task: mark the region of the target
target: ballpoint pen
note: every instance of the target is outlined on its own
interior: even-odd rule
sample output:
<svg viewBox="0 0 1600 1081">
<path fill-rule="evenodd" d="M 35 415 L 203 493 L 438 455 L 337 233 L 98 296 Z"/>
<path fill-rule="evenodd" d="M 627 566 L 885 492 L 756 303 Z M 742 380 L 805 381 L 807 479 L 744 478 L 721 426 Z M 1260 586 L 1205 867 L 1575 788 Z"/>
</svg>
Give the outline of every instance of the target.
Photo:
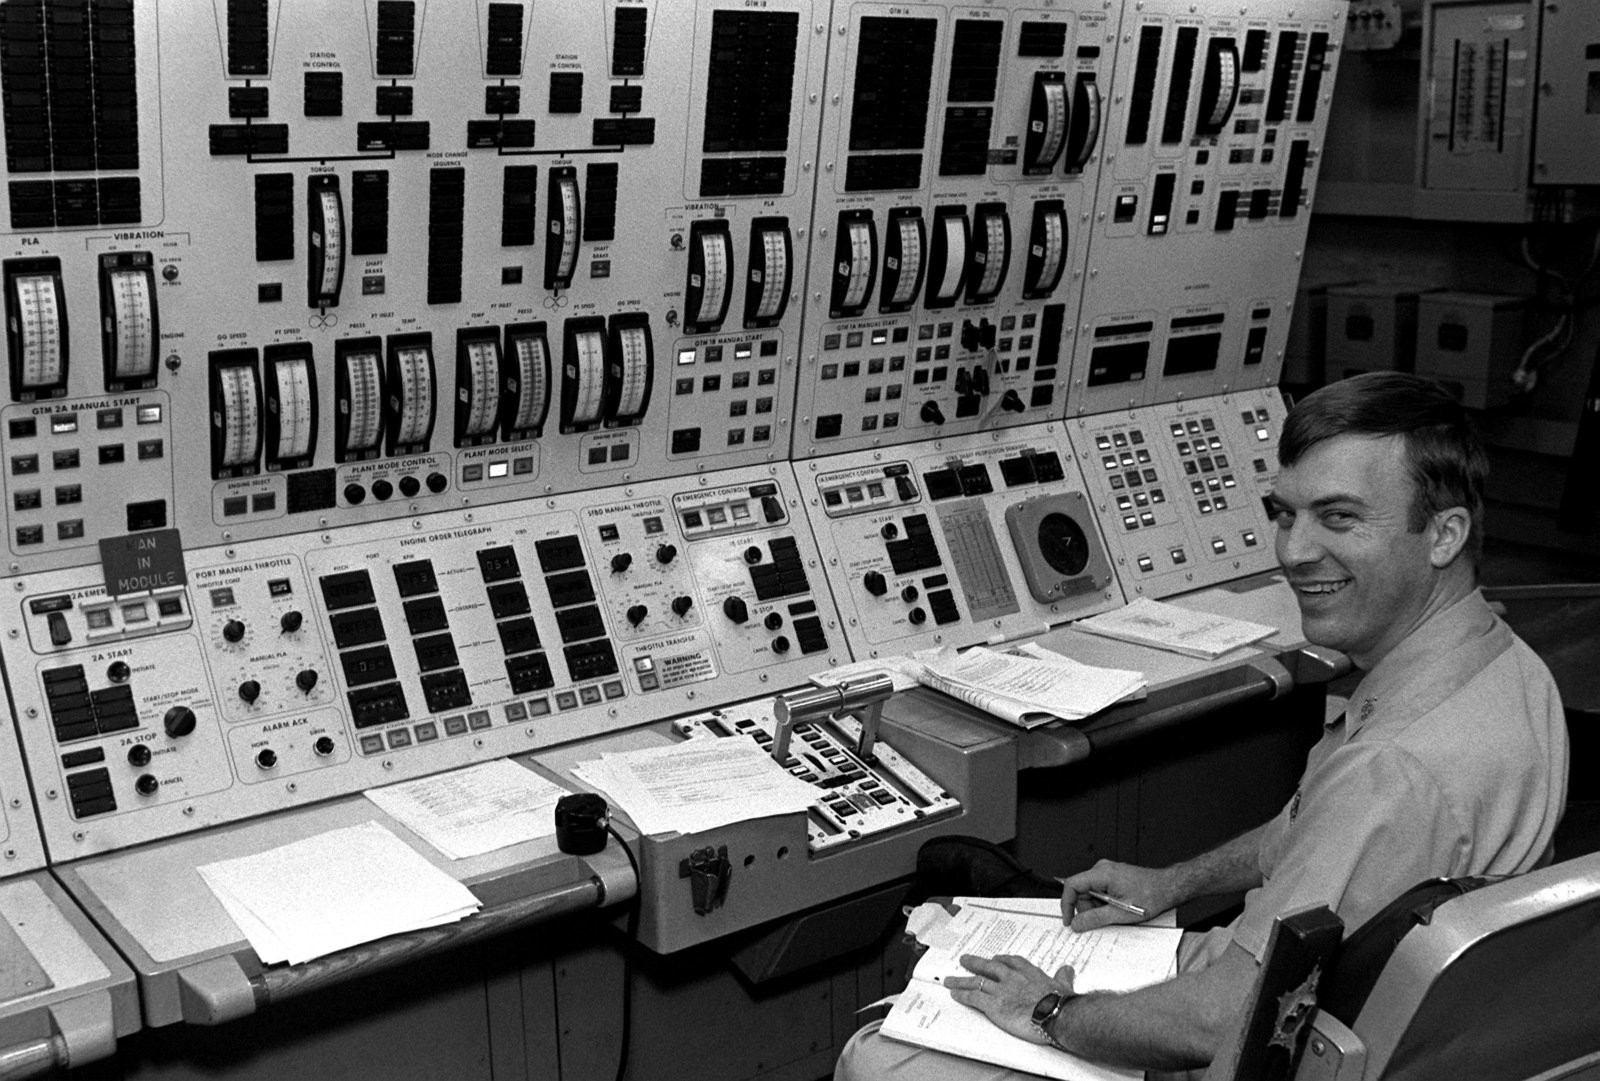
<svg viewBox="0 0 1600 1081">
<path fill-rule="evenodd" d="M 1076 891 L 1081 895 L 1088 897 L 1133 915 L 1144 917 L 1148 915 L 1147 911 L 1142 907 L 1112 896 L 1102 891 L 1090 889 Z M 1066 884 L 1066 879 L 1057 876 L 1057 881 Z"/>
</svg>

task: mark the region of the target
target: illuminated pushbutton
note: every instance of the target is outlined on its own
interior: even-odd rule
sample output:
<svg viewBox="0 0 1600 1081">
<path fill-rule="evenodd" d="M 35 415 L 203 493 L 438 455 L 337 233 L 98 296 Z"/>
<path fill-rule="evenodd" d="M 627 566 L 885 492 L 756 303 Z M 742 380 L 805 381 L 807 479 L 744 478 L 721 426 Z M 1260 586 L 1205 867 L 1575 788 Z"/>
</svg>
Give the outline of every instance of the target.
<svg viewBox="0 0 1600 1081">
<path fill-rule="evenodd" d="M 642 623 L 648 614 L 648 608 L 642 604 L 635 604 L 628 609 L 626 614 L 630 625 L 637 627 Z"/>
<path fill-rule="evenodd" d="M 680 595 L 671 601 L 671 608 L 675 615 L 681 618 L 686 617 L 693 605 L 692 599 L 686 595 Z"/>
<path fill-rule="evenodd" d="M 270 748 L 262 748 L 255 756 L 255 762 L 258 767 L 263 770 L 269 770 L 275 768 L 278 763 L 278 757 L 275 751 Z"/>
<path fill-rule="evenodd" d="M 142 768 L 148 765 L 153 757 L 149 746 L 144 743 L 137 743 L 130 747 L 127 753 L 127 759 L 129 764 L 137 768 Z"/>
<path fill-rule="evenodd" d="M 386 501 L 391 498 L 394 492 L 394 487 L 392 483 L 384 478 L 373 482 L 371 489 L 374 498 L 380 501 Z"/>
<path fill-rule="evenodd" d="M 900 595 L 902 600 L 908 603 L 915 602 L 919 596 L 919 591 L 915 585 L 908 584 L 902 590 Z"/>
<path fill-rule="evenodd" d="M 675 546 L 671 544 L 662 544 L 656 549 L 655 556 L 657 562 L 663 565 L 670 564 L 675 558 L 677 554 L 677 550 Z"/>
<path fill-rule="evenodd" d="M 401 478 L 398 484 L 401 494 L 407 498 L 415 497 L 421 491 L 421 482 L 414 476 L 408 475 Z"/>
<path fill-rule="evenodd" d="M 107 678 L 114 683 L 124 683 L 130 677 L 131 669 L 125 661 L 118 660 L 109 665 L 107 671 Z"/>
<path fill-rule="evenodd" d="M 771 647 L 773 652 L 780 655 L 785 654 L 789 651 L 791 644 L 787 636 L 779 635 L 772 640 Z"/>
<path fill-rule="evenodd" d="M 320 757 L 327 757 L 333 754 L 336 748 L 335 741 L 329 736 L 325 735 L 320 737 L 314 742 L 313 747 L 314 753 Z"/>
<path fill-rule="evenodd" d="M 628 553 L 618 553 L 612 557 L 610 564 L 612 573 L 619 574 L 626 572 L 630 567 L 633 559 L 632 555 Z"/>
<path fill-rule="evenodd" d="M 303 623 L 303 614 L 296 610 L 292 610 L 280 616 L 280 632 L 286 634 L 293 634 L 300 630 Z"/>
<path fill-rule="evenodd" d="M 367 493 L 365 488 L 359 484 L 353 483 L 346 485 L 344 491 L 344 497 L 347 503 L 354 505 L 358 505 L 364 502 Z"/>
<path fill-rule="evenodd" d="M 899 531 L 897 524 L 891 521 L 884 524 L 880 530 L 880 534 L 884 540 L 891 541 L 898 537 Z"/>
<path fill-rule="evenodd" d="M 426 479 L 426 484 L 429 491 L 434 494 L 440 494 L 445 491 L 448 486 L 448 479 L 443 473 L 437 472 L 431 472 Z"/>
<path fill-rule="evenodd" d="M 163 727 L 168 737 L 179 738 L 187 736 L 193 732 L 198 721 L 192 709 L 186 706 L 174 706 L 167 710 L 163 718 Z"/>
<path fill-rule="evenodd" d="M 880 571 L 868 571 L 863 577 L 863 585 L 871 595 L 880 597 L 885 595 L 888 589 L 887 579 Z"/>
<path fill-rule="evenodd" d="M 773 611 L 766 616 L 763 621 L 765 627 L 770 631 L 775 631 L 782 627 L 784 621 L 782 616 L 779 612 Z"/>
<path fill-rule="evenodd" d="M 919 626 L 926 621 L 926 613 L 919 606 L 910 610 L 908 614 L 908 618 L 911 623 Z"/>
<path fill-rule="evenodd" d="M 253 705 L 259 698 L 261 691 L 261 686 L 259 682 L 253 679 L 242 682 L 238 688 L 238 697 L 248 705 Z"/>
<path fill-rule="evenodd" d="M 748 618 L 748 608 L 746 602 L 738 596 L 730 596 L 723 602 L 723 609 L 726 616 L 730 621 L 736 624 L 743 624 Z"/>
<path fill-rule="evenodd" d="M 743 556 L 745 563 L 752 565 L 759 564 L 763 558 L 763 553 L 760 547 L 756 545 L 751 545 L 745 549 Z"/>
<path fill-rule="evenodd" d="M 147 796 L 155 795 L 159 787 L 159 782 L 152 774 L 142 774 L 135 782 L 135 789 L 140 795 Z"/>
<path fill-rule="evenodd" d="M 236 644 L 243 639 L 246 629 L 245 625 L 241 620 L 231 619 L 224 624 L 221 634 L 225 641 Z"/>
<path fill-rule="evenodd" d="M 313 669 L 303 669 L 296 675 L 295 682 L 298 689 L 304 693 L 309 694 L 317 685 L 319 678 L 318 672 Z"/>
</svg>

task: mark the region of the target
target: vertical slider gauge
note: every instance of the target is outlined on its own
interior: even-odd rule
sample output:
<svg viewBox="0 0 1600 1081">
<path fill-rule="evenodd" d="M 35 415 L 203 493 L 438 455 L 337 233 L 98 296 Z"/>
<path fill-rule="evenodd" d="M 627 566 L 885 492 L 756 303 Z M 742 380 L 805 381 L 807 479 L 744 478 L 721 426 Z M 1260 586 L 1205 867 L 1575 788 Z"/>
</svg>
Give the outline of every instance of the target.
<svg viewBox="0 0 1600 1081">
<path fill-rule="evenodd" d="M 427 452 L 435 417 L 435 374 L 430 333 L 391 335 L 387 340 L 387 362 L 385 396 L 385 420 L 386 454 L 393 456 Z"/>
<path fill-rule="evenodd" d="M 59 259 L 54 258 L 8 260 L 4 264 L 4 276 L 7 342 L 10 364 L 11 397 L 16 401 L 31 401 L 39 398 L 63 396 L 66 391 L 69 345 L 67 322 Z"/>
<path fill-rule="evenodd" d="M 552 373 L 550 351 L 544 323 L 511 325 L 507 327 L 505 353 L 507 376 L 505 391 L 509 403 L 504 413 L 506 428 L 503 439 L 510 441 L 535 438 L 541 435 L 549 407 Z"/>
<path fill-rule="evenodd" d="M 263 351 L 265 398 L 265 430 L 266 467 L 269 472 L 310 467 L 314 459 L 318 419 L 315 369 L 312 348 L 308 342 L 266 346 Z"/>
<path fill-rule="evenodd" d="M 1002 286 L 1009 266 L 1010 246 L 1010 223 L 1006 205 L 1002 203 L 986 203 L 975 206 L 973 235 L 970 251 L 971 264 L 966 275 L 968 303 L 985 303 L 993 300 Z"/>
<path fill-rule="evenodd" d="M 114 392 L 132 389 L 148 389 L 156 385 L 156 352 L 159 334 L 152 255 L 145 252 L 107 254 L 100 257 L 99 280 L 102 326 L 102 351 L 106 391 Z"/>
<path fill-rule="evenodd" d="M 1222 132 L 1233 112 L 1238 97 L 1240 59 L 1237 45 L 1233 38 L 1218 37 L 1209 40 L 1203 73 L 1197 123 L 1197 134 L 1206 137 L 1216 136 Z"/>
<path fill-rule="evenodd" d="M 1065 73 L 1057 71 L 1035 73 L 1023 151 L 1024 173 L 1028 175 L 1047 175 L 1052 171 L 1066 142 L 1068 122 L 1068 109 Z"/>
<path fill-rule="evenodd" d="M 1069 174 L 1081 173 L 1095 151 L 1102 129 L 1102 96 L 1094 72 L 1079 72 L 1075 79 L 1064 159 L 1064 171 Z"/>
<path fill-rule="evenodd" d="M 910 309 L 921 286 L 925 262 L 924 255 L 925 243 L 924 224 L 919 207 L 894 207 L 889 212 L 885 243 L 883 283 L 879 308 L 885 312 L 897 312 Z"/>
<path fill-rule="evenodd" d="M 726 316 L 730 291 L 732 264 L 732 242 L 727 220 L 695 221 L 690 229 L 688 272 L 685 294 L 683 330 L 687 333 L 701 333 L 718 329 Z"/>
<path fill-rule="evenodd" d="M 606 395 L 606 325 L 602 317 L 579 317 L 565 320 L 560 407 L 560 430 L 565 433 L 584 430 L 597 426 L 601 421 Z"/>
<path fill-rule="evenodd" d="M 336 457 L 337 462 L 356 461 L 377 457 L 380 453 L 384 419 L 382 345 L 378 337 L 340 340 L 335 345 L 336 405 L 335 427 Z"/>
<path fill-rule="evenodd" d="M 1038 299 L 1050 296 L 1060 281 L 1066 262 L 1065 258 L 1069 235 L 1064 205 L 1060 200 L 1042 200 L 1034 204 L 1024 276 L 1023 295 L 1025 299 Z"/>
<path fill-rule="evenodd" d="M 312 175 L 307 181 L 308 261 L 308 306 L 319 309 L 339 305 L 344 268 L 345 233 L 342 202 L 338 177 L 330 175 Z"/>
<path fill-rule="evenodd" d="M 254 475 L 260 472 L 259 462 L 262 445 L 261 394 L 256 350 L 247 348 L 212 352 L 209 359 L 210 385 L 212 479 Z"/>
<path fill-rule="evenodd" d="M 653 352 L 648 316 L 643 312 L 618 314 L 611 317 L 609 330 L 611 347 L 606 385 L 607 398 L 605 412 L 610 426 L 628 426 L 640 423 L 648 406 L 653 376 Z"/>
<path fill-rule="evenodd" d="M 932 309 L 952 306 L 960 295 L 968 261 L 969 225 L 965 206 L 936 207 L 931 242 L 925 306 Z"/>
<path fill-rule="evenodd" d="M 493 442 L 501 419 L 503 380 L 498 328 L 478 327 L 459 330 L 457 336 L 456 393 L 454 441 L 456 447 L 473 446 Z"/>
<path fill-rule="evenodd" d="M 834 259 L 834 273 L 829 316 L 836 318 L 859 315 L 864 309 L 871 292 L 876 274 L 878 240 L 872 211 L 867 209 L 841 211 L 839 218 Z"/>
<path fill-rule="evenodd" d="M 548 177 L 549 187 L 547 198 L 547 241 L 545 253 L 545 289 L 570 289 L 578 258 L 578 248 L 581 229 L 581 215 L 577 171 L 574 167 L 558 167 L 550 169 Z"/>
<path fill-rule="evenodd" d="M 781 321 L 787 305 L 793 254 L 791 234 L 787 217 L 762 217 L 753 220 L 751 228 L 748 280 L 746 289 L 743 324 L 746 329 L 772 327 Z"/>
</svg>

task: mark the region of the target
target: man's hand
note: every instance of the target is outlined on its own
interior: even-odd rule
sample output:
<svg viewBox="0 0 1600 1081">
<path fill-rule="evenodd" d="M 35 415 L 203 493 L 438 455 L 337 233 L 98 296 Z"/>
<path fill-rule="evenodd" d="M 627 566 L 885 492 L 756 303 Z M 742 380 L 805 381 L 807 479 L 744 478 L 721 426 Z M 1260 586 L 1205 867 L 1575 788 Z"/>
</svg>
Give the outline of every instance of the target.
<svg viewBox="0 0 1600 1081">
<path fill-rule="evenodd" d="M 1102 859 L 1088 870 L 1063 880 L 1062 917 L 1076 931 L 1082 932 L 1114 924 L 1139 923 L 1173 906 L 1178 899 L 1170 895 L 1165 871 L 1114 862 Z M 1089 896 L 1087 891 L 1096 891 L 1143 909 L 1146 915 L 1132 913 Z"/>
<path fill-rule="evenodd" d="M 1044 994 L 1055 991 L 1066 997 L 1073 996 L 1073 969 L 1062 965 L 1053 978 L 1021 956 L 1006 955 L 984 958 L 968 954 L 961 957 L 961 965 L 976 975 L 968 977 L 949 977 L 943 982 L 957 1002 L 979 1010 L 1004 1031 L 1033 1043 L 1046 1044 L 1049 1040 L 1032 1021 L 1032 1011 Z"/>
</svg>

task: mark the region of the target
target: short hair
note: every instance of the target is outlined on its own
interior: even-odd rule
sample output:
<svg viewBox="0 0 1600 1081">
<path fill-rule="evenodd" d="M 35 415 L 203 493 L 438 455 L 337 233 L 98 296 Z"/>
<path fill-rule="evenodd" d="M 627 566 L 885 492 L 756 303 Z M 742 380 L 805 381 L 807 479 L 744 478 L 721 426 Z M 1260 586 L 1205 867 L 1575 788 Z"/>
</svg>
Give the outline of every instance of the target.
<svg viewBox="0 0 1600 1081">
<path fill-rule="evenodd" d="M 1466 553 L 1475 567 L 1481 555 L 1483 543 L 1483 494 L 1488 471 L 1487 455 L 1462 404 L 1435 381 L 1399 372 L 1372 372 L 1349 377 L 1320 388 L 1296 404 L 1285 421 L 1279 447 L 1280 466 L 1293 466 L 1314 446 L 1337 435 L 1402 436 L 1414 494 L 1407 521 L 1411 532 L 1421 532 L 1437 512 L 1457 506 L 1467 509 L 1471 524 Z"/>
</svg>

